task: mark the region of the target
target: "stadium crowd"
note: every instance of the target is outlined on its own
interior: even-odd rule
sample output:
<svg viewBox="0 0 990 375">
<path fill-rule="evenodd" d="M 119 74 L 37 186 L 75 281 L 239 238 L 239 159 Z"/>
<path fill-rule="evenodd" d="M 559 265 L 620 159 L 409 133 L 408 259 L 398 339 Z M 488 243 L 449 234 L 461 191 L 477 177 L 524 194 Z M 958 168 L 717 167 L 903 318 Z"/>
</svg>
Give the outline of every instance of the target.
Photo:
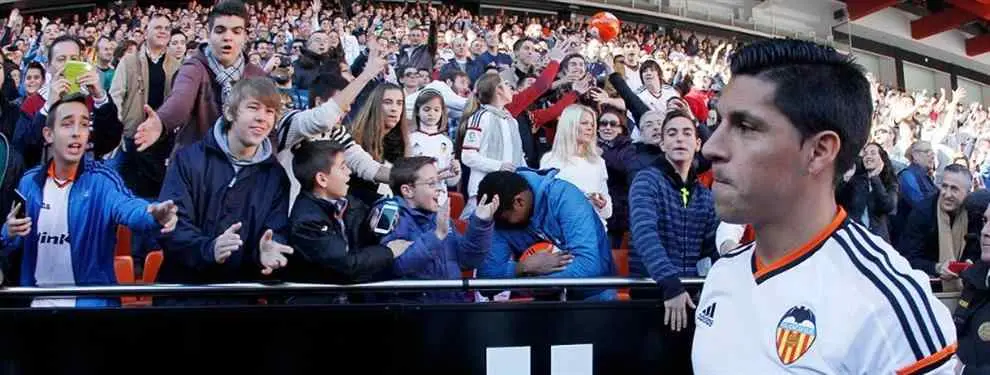
<svg viewBox="0 0 990 375">
<path fill-rule="evenodd" d="M 626 23 L 616 40 L 596 39 L 583 19 L 534 18 L 500 13 L 482 16 L 451 5 L 371 2 L 333 3 L 276 0 L 178 8 L 101 8 L 57 19 L 11 12 L 0 31 L 3 58 L 0 92 L 0 212 L 8 213 L 3 232 L 3 284 L 36 286 L 113 284 L 118 225 L 131 228 L 131 255 L 138 266 L 150 251 L 161 249 L 165 259 L 156 280 L 171 283 L 217 283 L 267 280 L 344 283 L 397 279 L 517 278 L 522 277 L 580 278 L 618 275 L 613 249 L 628 249 L 629 275 L 657 280 L 653 290 L 576 290 L 547 294 L 400 293 L 319 297 L 333 303 L 385 300 L 459 302 L 514 298 L 606 300 L 621 298 L 664 300 L 666 322 L 674 333 L 691 328 L 694 303 L 679 278 L 704 276 L 719 256 L 754 238 L 751 227 L 720 222 L 710 188 L 714 177 L 700 149 L 722 120 L 715 106 L 732 73 L 728 59 L 741 43 L 678 30 Z M 943 280 L 942 290 L 962 289 L 957 262 L 980 263 L 980 235 L 990 179 L 990 131 L 986 107 L 967 100 L 964 89 L 909 93 L 870 81 L 874 109 L 871 140 L 839 183 L 835 196 L 850 218 L 893 245 L 914 267 Z M 119 300 L 34 299 L 34 306 L 106 306 Z M 156 304 L 193 304 L 205 301 L 158 298 Z M 554 251 L 527 251 L 544 242 Z"/>
</svg>

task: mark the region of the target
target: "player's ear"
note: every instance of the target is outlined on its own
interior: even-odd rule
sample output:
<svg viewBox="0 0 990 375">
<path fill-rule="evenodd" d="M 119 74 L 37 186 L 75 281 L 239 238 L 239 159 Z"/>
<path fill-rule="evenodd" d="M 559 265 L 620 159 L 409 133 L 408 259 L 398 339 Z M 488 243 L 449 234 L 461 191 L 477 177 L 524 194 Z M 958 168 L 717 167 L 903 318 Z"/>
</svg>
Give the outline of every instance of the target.
<svg viewBox="0 0 990 375">
<path fill-rule="evenodd" d="M 839 135 L 834 131 L 822 131 L 808 138 L 804 143 L 807 148 L 807 155 L 806 153 L 807 163 L 806 172 L 812 175 L 818 175 L 822 173 L 830 167 L 834 166 L 835 161 L 841 148 L 841 141 Z"/>
</svg>

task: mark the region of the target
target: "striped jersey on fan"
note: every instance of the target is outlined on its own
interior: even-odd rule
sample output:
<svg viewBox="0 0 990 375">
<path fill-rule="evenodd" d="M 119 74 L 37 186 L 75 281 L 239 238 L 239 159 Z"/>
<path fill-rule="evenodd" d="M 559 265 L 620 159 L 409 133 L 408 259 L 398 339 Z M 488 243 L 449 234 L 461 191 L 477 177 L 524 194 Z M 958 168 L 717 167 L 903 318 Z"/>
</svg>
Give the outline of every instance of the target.
<svg viewBox="0 0 990 375">
<path fill-rule="evenodd" d="M 926 274 L 913 269 L 891 246 L 847 218 L 841 207 L 834 220 L 809 242 L 769 265 L 762 264 L 755 254 L 755 242 L 727 254 L 715 264 L 708 274 L 696 314 L 696 328 L 692 357 L 695 374 L 767 374 L 790 373 L 851 374 L 953 374 L 955 364 L 956 332 L 948 309 L 933 295 Z"/>
</svg>

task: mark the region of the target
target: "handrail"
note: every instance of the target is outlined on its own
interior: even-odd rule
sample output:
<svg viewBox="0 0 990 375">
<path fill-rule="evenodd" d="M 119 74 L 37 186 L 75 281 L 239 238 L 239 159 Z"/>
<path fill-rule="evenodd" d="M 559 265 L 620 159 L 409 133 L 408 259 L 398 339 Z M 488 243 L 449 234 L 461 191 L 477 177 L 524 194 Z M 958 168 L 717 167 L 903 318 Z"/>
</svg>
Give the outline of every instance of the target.
<svg viewBox="0 0 990 375">
<path fill-rule="evenodd" d="M 508 279 L 417 280 L 398 280 L 346 285 L 282 282 L 274 283 L 263 283 L 255 282 L 195 285 L 169 284 L 38 287 L 10 287 L 0 289 L 0 298 L 22 297 L 81 296 L 184 295 L 262 295 L 285 294 L 311 294 L 353 292 L 413 291 L 438 290 L 493 290 L 516 289 L 573 288 L 618 288 L 655 287 L 657 282 L 648 278 L 603 277 L 605 278 L 572 278 L 550 279 L 530 278 Z M 686 286 L 698 287 L 704 284 L 704 278 L 681 278 L 681 283 Z M 931 279 L 934 284 L 939 279 Z"/>
<path fill-rule="evenodd" d="M 186 295 L 221 294 L 225 295 L 240 294 L 268 295 L 273 294 L 307 294 L 355 292 L 410 291 L 439 290 L 484 290 L 558 288 L 608 288 L 651 287 L 657 285 L 654 280 L 646 278 L 630 278 L 609 277 L 605 278 L 574 278 L 552 279 L 523 278 L 517 279 L 474 279 L 452 280 L 398 280 L 349 285 L 296 283 L 289 282 L 281 283 L 240 283 L 193 285 L 169 284 L 86 286 L 34 287 L 12 287 L 0 289 L 0 298 L 15 297 L 72 296 L 117 296 L 140 295 Z M 682 278 L 683 285 L 700 286 L 705 280 L 701 278 Z"/>
</svg>

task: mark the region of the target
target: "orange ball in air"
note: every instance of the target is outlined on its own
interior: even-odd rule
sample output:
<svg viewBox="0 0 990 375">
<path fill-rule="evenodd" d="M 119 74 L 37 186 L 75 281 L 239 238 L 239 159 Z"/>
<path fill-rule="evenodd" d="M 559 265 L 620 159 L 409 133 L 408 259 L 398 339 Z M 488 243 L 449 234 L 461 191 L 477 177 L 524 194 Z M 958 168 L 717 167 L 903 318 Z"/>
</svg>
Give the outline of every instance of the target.
<svg viewBox="0 0 990 375">
<path fill-rule="evenodd" d="M 620 32 L 620 21 L 616 16 L 608 12 L 598 12 L 589 20 L 589 25 L 592 29 L 597 30 L 598 36 L 602 41 L 606 42 L 611 40 L 618 36 Z"/>
</svg>

